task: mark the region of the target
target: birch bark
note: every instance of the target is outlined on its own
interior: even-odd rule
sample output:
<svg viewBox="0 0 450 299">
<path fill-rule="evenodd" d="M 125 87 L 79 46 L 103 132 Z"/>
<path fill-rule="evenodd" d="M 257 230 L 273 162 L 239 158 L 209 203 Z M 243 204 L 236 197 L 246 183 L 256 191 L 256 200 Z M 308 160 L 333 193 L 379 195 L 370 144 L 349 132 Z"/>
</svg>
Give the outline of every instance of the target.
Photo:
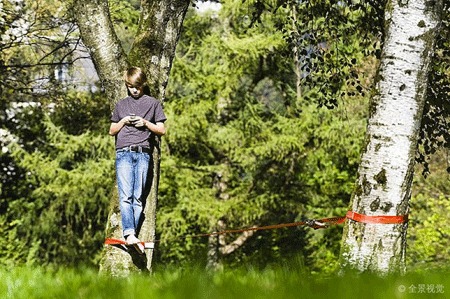
<svg viewBox="0 0 450 299">
<path fill-rule="evenodd" d="M 148 75 L 150 94 L 164 102 L 165 92 L 182 25 L 190 0 L 141 0 L 141 14 L 138 29 L 133 46 L 129 54 L 125 54 L 115 33 L 109 14 L 108 0 L 77 0 L 73 2 L 74 13 L 79 27 L 83 42 L 88 49 L 107 95 L 110 100 L 110 106 L 112 110 L 118 100 L 126 96 L 126 89 L 123 79 L 124 72 L 129 65 L 142 67 Z M 150 272 L 153 254 L 153 249 L 148 250 L 142 256 L 132 251 L 128 252 L 108 246 L 104 248 L 100 264 L 100 271 L 105 272 L 118 276 L 137 271 Z M 144 221 L 140 231 L 139 238 L 144 241 L 153 241 L 155 237 L 157 196 L 160 173 L 160 137 L 155 137 L 153 141 L 152 161 L 150 167 L 150 174 L 148 195 L 144 209 Z M 111 204 L 107 227 L 106 238 L 122 239 L 122 231 L 117 192 L 116 189 Z"/>
<path fill-rule="evenodd" d="M 362 155 L 355 190 L 352 196 L 351 209 L 356 212 L 367 215 L 401 215 L 408 214 L 414 165 L 418 136 L 425 98 L 428 74 L 440 23 L 440 1 L 413 0 L 388 0 L 385 12 L 385 40 L 374 93 L 372 99 L 364 152 Z M 383 274 L 391 272 L 405 272 L 405 259 L 407 224 L 368 224 L 349 221 L 344 228 L 343 241 L 340 260 L 342 269 L 353 268 L 359 271 L 371 271 Z"/>
</svg>

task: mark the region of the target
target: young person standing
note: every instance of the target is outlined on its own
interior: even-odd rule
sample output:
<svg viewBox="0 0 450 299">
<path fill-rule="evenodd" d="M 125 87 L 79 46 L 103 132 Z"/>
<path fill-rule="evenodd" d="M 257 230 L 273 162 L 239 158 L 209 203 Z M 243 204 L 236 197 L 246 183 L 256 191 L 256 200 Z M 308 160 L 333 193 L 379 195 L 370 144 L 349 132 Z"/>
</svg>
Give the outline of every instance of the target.
<svg viewBox="0 0 450 299">
<path fill-rule="evenodd" d="M 150 160 L 150 134 L 164 135 L 166 117 L 159 100 L 144 94 L 144 88 L 147 83 L 147 76 L 139 67 L 130 67 L 125 74 L 125 83 L 127 87 L 129 96 L 119 101 L 116 105 L 111 118 L 110 135 L 115 137 L 117 183 L 119 192 L 119 202 L 121 213 L 123 233 L 126 242 L 134 246 L 142 254 L 144 249 L 137 236 L 137 230 L 143 206 L 143 197 Z"/>
</svg>

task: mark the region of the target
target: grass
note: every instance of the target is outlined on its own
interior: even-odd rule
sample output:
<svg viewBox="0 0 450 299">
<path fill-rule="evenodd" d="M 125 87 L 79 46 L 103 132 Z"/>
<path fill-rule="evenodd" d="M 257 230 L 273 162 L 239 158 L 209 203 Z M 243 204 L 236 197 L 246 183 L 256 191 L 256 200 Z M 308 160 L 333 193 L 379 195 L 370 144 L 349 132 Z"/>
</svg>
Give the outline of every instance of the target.
<svg viewBox="0 0 450 299">
<path fill-rule="evenodd" d="M 0 298 L 90 298 L 125 298 L 129 299 L 148 298 L 194 298 L 198 299 L 225 298 L 272 298 L 294 299 L 305 298 L 445 298 L 450 292 L 450 279 L 446 273 L 440 271 L 413 273 L 403 276 L 391 276 L 383 278 L 371 275 L 352 276 L 329 278 L 312 277 L 297 271 L 290 271 L 283 268 L 260 271 L 254 270 L 225 270 L 213 274 L 197 269 L 182 269 L 168 270 L 150 275 L 131 275 L 125 278 L 119 278 L 100 275 L 92 269 L 79 270 L 69 269 L 62 269 L 55 271 L 47 271 L 42 269 L 17 268 L 11 271 L 0 270 Z"/>
</svg>

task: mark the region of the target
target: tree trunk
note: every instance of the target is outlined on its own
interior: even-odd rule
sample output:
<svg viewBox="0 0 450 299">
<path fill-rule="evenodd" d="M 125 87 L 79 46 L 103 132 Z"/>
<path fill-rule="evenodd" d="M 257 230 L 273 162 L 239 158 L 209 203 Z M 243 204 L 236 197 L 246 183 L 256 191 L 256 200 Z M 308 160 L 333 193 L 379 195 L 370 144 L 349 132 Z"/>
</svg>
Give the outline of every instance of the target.
<svg viewBox="0 0 450 299">
<path fill-rule="evenodd" d="M 138 31 L 129 54 L 130 61 L 135 65 L 143 67 L 147 72 L 149 79 L 149 86 L 151 94 L 162 101 L 165 99 L 165 92 L 169 77 L 173 59 L 174 59 L 176 46 L 178 42 L 184 18 L 190 4 L 190 0 L 141 0 L 141 14 Z"/>
<path fill-rule="evenodd" d="M 73 2 L 73 11 L 79 28 L 83 43 L 88 50 L 110 103 L 111 111 L 114 109 L 115 104 L 127 94 L 126 87 L 124 83 L 124 73 L 128 66 L 128 61 L 125 53 L 115 32 L 110 18 L 108 0 L 77 0 Z"/>
<path fill-rule="evenodd" d="M 182 27 L 183 21 L 190 4 L 190 0 L 161 0 L 157 1 L 145 0 L 141 0 L 141 14 L 138 29 L 129 57 L 132 64 L 142 67 L 148 74 L 150 94 L 164 102 L 166 86 L 167 86 L 171 68 Z M 140 231 L 139 238 L 146 241 L 151 241 L 155 240 L 156 227 L 156 217 L 158 189 L 160 173 L 160 167 L 161 137 L 155 137 L 153 147 L 151 171 L 152 177 L 151 176 L 150 192 L 147 198 L 143 213 L 145 218 Z M 146 250 L 147 268 L 150 272 L 153 253 L 153 249 Z"/>
<path fill-rule="evenodd" d="M 207 258 L 206 269 L 210 271 L 214 271 L 219 269 L 220 267 L 219 236 L 220 235 L 210 235 L 208 238 L 208 245 Z M 220 231 L 224 230 L 224 224 L 222 220 L 219 220 L 216 226 L 212 225 L 213 231 Z"/>
<path fill-rule="evenodd" d="M 74 4 L 74 13 L 79 27 L 83 42 L 89 51 L 106 93 L 110 101 L 111 110 L 119 100 L 127 95 L 123 77 L 124 72 L 129 65 L 142 67 L 147 73 L 149 80 L 149 94 L 163 101 L 173 60 L 183 21 L 190 2 L 189 0 L 162 0 L 158 1 L 142 0 L 139 26 L 135 41 L 127 58 L 114 31 L 109 14 L 108 0 L 76 0 Z M 130 272 L 139 271 L 150 272 L 151 268 L 153 249 L 146 250 L 145 255 L 139 256 L 132 251 L 128 252 L 118 248 L 106 246 L 100 262 L 100 271 L 116 275 L 125 275 Z M 144 210 L 144 221 L 140 230 L 139 238 L 143 241 L 153 241 L 155 237 L 157 196 L 160 171 L 160 147 L 161 138 L 154 136 L 153 143 L 152 163 L 150 167 L 149 191 Z M 106 233 L 106 238 L 122 239 L 122 230 L 117 190 L 115 190 L 111 205 Z"/>
<path fill-rule="evenodd" d="M 391 216 L 408 214 L 418 136 L 427 87 L 427 78 L 434 49 L 435 40 L 438 33 L 440 21 L 439 13 L 441 6 L 441 1 L 411 0 L 388 0 L 385 12 L 385 41 L 377 78 L 374 95 L 372 99 L 364 152 L 361 158 L 355 190 L 351 202 L 352 211 L 362 214 L 374 216 L 379 215 L 387 215 Z M 340 261 L 342 270 L 350 268 L 384 274 L 391 272 L 405 272 L 405 258 L 407 223 L 399 224 L 376 224 L 356 222 L 349 220 L 344 229 Z"/>
<path fill-rule="evenodd" d="M 210 235 L 208 239 L 208 245 L 207 260 L 206 269 L 212 271 L 222 269 L 221 260 L 224 257 L 231 254 L 244 245 L 247 240 L 255 234 L 255 230 L 249 230 L 241 233 L 234 241 L 227 243 L 225 239 L 225 234 L 220 234 Z M 219 220 L 216 227 L 212 230 L 219 232 L 226 230 L 226 224 L 224 220 Z"/>
</svg>

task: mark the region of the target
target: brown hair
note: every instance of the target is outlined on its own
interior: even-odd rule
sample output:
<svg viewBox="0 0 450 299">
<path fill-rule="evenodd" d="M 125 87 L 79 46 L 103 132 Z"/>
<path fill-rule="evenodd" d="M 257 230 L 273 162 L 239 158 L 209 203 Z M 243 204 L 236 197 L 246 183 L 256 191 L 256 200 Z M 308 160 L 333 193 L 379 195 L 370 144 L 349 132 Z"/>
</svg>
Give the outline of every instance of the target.
<svg viewBox="0 0 450 299">
<path fill-rule="evenodd" d="M 143 70 L 141 68 L 137 67 L 130 67 L 127 71 L 125 75 L 125 81 L 127 85 L 129 85 L 137 87 L 141 87 L 147 84 L 147 77 Z"/>
</svg>

